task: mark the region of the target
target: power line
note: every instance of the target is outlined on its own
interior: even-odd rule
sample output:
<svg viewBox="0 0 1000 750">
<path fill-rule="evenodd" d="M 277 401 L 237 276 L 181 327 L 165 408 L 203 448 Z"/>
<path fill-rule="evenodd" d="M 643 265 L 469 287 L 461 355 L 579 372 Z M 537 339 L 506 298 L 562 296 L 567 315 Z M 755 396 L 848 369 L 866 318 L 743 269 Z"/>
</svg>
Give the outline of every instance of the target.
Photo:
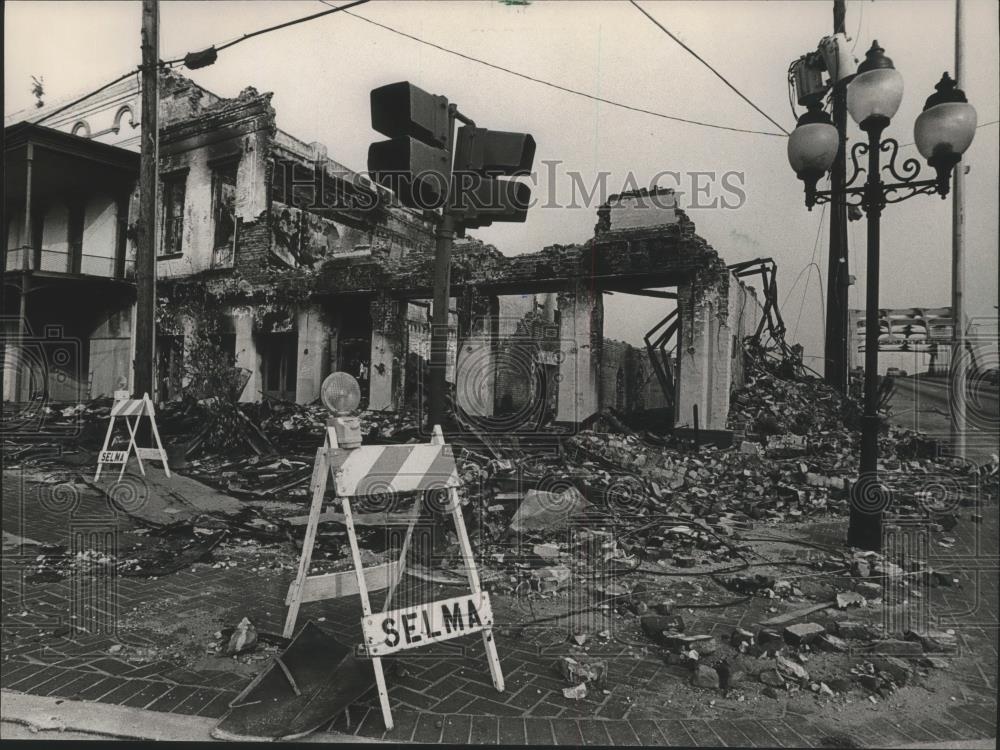
<svg viewBox="0 0 1000 750">
<path fill-rule="evenodd" d="M 395 34 L 469 61 L 536 83 L 568 93 L 627 110 L 678 122 L 727 131 L 784 138 L 788 132 L 779 133 L 728 126 L 670 115 L 618 102 L 528 75 L 445 47 L 370 19 L 348 11 L 347 15 Z M 325 0 L 319 0 L 325 4 L 330 4 Z"/>
<path fill-rule="evenodd" d="M 703 58 L 671 32 L 644 9 L 634 0 L 630 0 L 631 4 L 644 15 L 654 24 L 719 78 L 724 83 L 755 110 L 764 117 L 787 136 L 788 132 L 784 127 L 772 118 L 745 95 L 733 84 Z"/>
<path fill-rule="evenodd" d="M 38 124 L 62 112 L 99 93 L 128 78 L 137 72 L 142 67 L 137 65 L 137 68 L 111 81 L 88 93 L 52 111 L 33 121 L 35 125 Z"/>
<path fill-rule="evenodd" d="M 370 0 L 353 0 L 355 1 L 339 7 L 331 6 L 331 9 L 254 31 L 217 46 L 209 47 L 217 52 L 228 48 L 248 39 L 264 34 L 341 11 L 367 3 Z M 137 66 L 137 68 L 62 106 L 32 122 L 39 124 L 52 117 L 102 92 L 116 84 L 128 78 L 137 71 L 141 71 L 141 66 Z M 174 66 L 185 61 L 183 57 L 159 63 L 163 65 Z"/>
<path fill-rule="evenodd" d="M 814 262 L 825 216 L 827 204 L 823 203 L 822 206 L 816 238 L 814 245 L 814 249 L 810 263 Z M 784 299 L 781 305 L 782 308 L 786 306 L 791 295 L 802 276 L 810 268 L 808 263 L 799 273 L 792 285 L 788 290 Z"/>
<path fill-rule="evenodd" d="M 331 6 L 331 9 L 295 19 L 279 24 L 248 33 L 231 41 L 229 41 L 218 46 L 212 45 L 216 52 L 226 49 L 246 40 L 257 36 L 328 15 L 367 3 L 370 0 L 353 0 L 355 1 L 342 6 Z M 184 57 L 169 61 L 167 64 L 182 62 Z"/>
</svg>

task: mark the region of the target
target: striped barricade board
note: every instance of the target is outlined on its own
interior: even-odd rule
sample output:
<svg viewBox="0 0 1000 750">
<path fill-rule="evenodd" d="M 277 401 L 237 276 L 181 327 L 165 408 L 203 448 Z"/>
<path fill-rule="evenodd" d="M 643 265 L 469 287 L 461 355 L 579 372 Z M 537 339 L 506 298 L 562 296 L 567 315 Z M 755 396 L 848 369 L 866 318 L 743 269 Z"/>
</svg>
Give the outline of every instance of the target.
<svg viewBox="0 0 1000 750">
<path fill-rule="evenodd" d="M 145 475 L 142 459 L 162 461 L 165 474 L 169 479 L 170 473 L 166 453 L 162 445 L 155 418 L 155 408 L 147 393 L 140 399 L 132 399 L 127 391 L 116 391 L 108 428 L 102 448 L 98 454 L 98 463 L 94 481 L 98 481 L 105 464 L 121 466 L 118 477 L 119 481 L 124 473 L 130 456 L 135 455 L 141 473 Z M 108 450 L 117 418 L 123 420 L 130 440 L 125 450 Z M 136 437 L 142 417 L 148 417 L 151 425 L 151 433 L 155 442 L 155 447 L 140 447 L 136 445 Z"/>
<path fill-rule="evenodd" d="M 492 678 L 497 691 L 504 691 L 504 681 L 492 633 L 493 617 L 489 594 L 482 592 L 458 497 L 459 475 L 451 446 L 445 445 L 440 426 L 435 426 L 431 444 L 364 446 L 351 449 L 339 449 L 334 428 L 328 426 L 325 446 L 317 450 L 311 484 L 312 500 L 298 572 L 286 595 L 288 610 L 283 635 L 291 638 L 301 603 L 357 594 L 361 598 L 363 643 L 359 651 L 372 660 L 385 726 L 391 730 L 393 723 L 381 658 L 387 655 L 466 635 L 481 633 Z M 419 509 L 411 510 L 399 560 L 365 569 L 362 564 L 351 506 L 351 498 L 370 498 L 388 494 L 443 490 L 447 492 L 447 510 L 452 514 L 471 593 L 445 600 L 390 611 L 393 595 L 401 578 Z M 326 488 L 330 478 L 341 505 L 354 565 L 354 571 L 308 576 Z M 368 591 L 388 588 L 382 612 L 372 613 Z"/>
</svg>

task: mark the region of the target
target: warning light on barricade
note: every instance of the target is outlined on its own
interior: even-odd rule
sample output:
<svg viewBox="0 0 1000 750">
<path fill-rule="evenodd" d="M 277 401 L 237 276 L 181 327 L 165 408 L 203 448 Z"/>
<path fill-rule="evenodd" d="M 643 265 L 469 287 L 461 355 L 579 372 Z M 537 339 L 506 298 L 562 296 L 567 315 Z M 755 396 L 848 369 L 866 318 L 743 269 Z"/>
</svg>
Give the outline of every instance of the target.
<svg viewBox="0 0 1000 750">
<path fill-rule="evenodd" d="M 359 448 L 362 442 L 360 419 L 352 414 L 359 405 L 361 396 L 360 387 L 356 379 L 346 372 L 335 372 L 325 378 L 321 387 L 321 399 L 324 405 L 333 415 L 327 421 L 327 426 L 335 429 L 338 446 L 345 449 Z"/>
</svg>

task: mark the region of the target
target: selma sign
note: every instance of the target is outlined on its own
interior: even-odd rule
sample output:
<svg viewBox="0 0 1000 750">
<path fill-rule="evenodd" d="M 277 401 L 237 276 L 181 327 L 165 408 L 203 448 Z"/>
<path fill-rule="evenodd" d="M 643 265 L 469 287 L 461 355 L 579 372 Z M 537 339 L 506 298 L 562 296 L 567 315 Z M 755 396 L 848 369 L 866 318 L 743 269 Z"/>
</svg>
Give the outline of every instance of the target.
<svg viewBox="0 0 1000 750">
<path fill-rule="evenodd" d="M 362 628 L 369 656 L 382 656 L 396 652 L 481 631 L 492 626 L 493 618 L 489 597 L 485 591 L 472 594 L 397 610 L 369 615 L 362 619 Z"/>
</svg>

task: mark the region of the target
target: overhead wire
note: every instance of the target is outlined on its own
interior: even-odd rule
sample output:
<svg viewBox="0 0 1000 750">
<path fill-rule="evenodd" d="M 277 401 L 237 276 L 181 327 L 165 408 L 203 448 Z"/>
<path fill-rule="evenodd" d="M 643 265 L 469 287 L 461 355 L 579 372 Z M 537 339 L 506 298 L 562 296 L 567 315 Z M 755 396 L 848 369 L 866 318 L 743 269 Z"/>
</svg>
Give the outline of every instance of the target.
<svg viewBox="0 0 1000 750">
<path fill-rule="evenodd" d="M 257 30 L 243 35 L 220 45 L 212 45 L 217 53 L 249 39 L 268 33 L 349 9 L 369 2 L 369 0 L 355 0 L 343 6 L 330 6 L 330 9 Z M 166 62 L 169 64 L 183 62 L 183 57 Z"/>
<path fill-rule="evenodd" d="M 756 111 L 764 117 L 787 136 L 789 134 L 787 130 L 750 99 L 724 76 L 701 56 L 670 31 L 661 23 L 640 6 L 636 0 L 630 0 L 631 4 L 673 40 L 707 68 L 728 87 L 733 91 Z"/>
<path fill-rule="evenodd" d="M 692 125 L 727 131 L 784 138 L 789 134 L 781 127 L 782 133 L 731 126 L 672 115 L 627 104 L 549 81 L 496 64 L 441 45 L 349 11 L 347 15 L 397 35 L 455 56 L 517 77 L 567 93 L 623 109 L 660 118 Z M 318 0 L 328 5 L 328 0 Z"/>
<path fill-rule="evenodd" d="M 294 25 L 325 16 L 367 3 L 370 0 L 355 0 L 347 5 L 339 6 L 333 6 L 328 10 L 295 19 L 251 32 L 216 46 L 212 45 L 217 52 L 231 47 L 245 40 Z M 140 65 L 121 76 L 63 105 L 32 122 L 39 124 L 127 79 L 137 71 L 141 72 L 142 66 Z M 172 67 L 184 62 L 184 57 L 159 62 L 160 64 Z"/>
<path fill-rule="evenodd" d="M 123 81 L 136 73 L 136 69 L 132 69 L 125 74 L 71 101 L 44 115 L 38 119 L 31 122 L 39 124 L 60 113 L 94 96 Z"/>
</svg>

